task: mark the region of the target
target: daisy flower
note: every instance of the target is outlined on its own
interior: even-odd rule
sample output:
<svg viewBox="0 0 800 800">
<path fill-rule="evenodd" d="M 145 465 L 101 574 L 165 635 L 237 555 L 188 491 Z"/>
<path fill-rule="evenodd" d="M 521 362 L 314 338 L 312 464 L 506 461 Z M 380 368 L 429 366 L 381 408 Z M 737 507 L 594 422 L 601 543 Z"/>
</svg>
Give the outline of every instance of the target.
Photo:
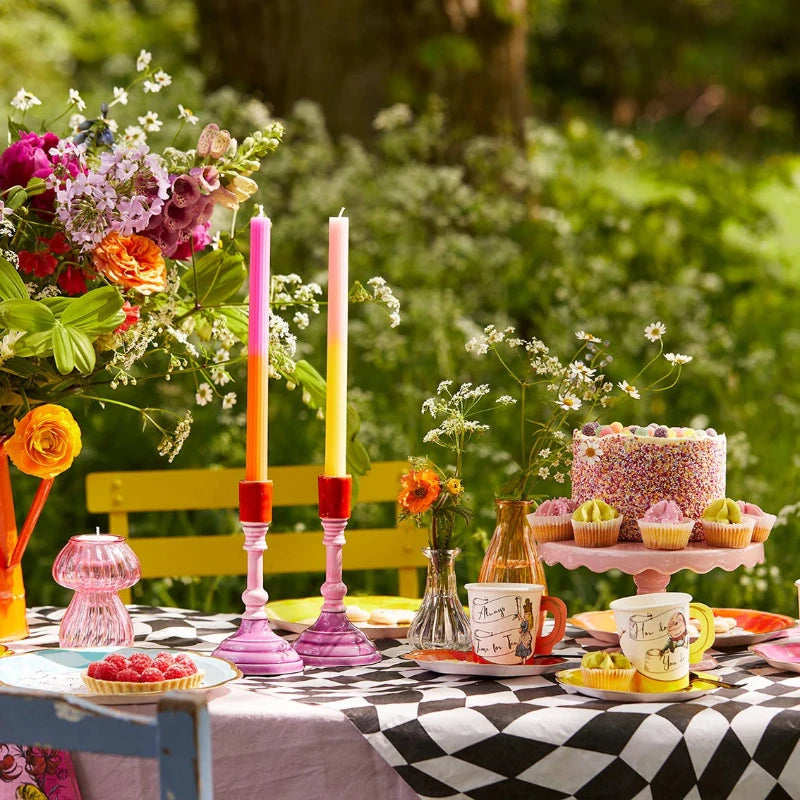
<svg viewBox="0 0 800 800">
<path fill-rule="evenodd" d="M 159 131 L 163 124 L 159 119 L 159 117 L 157 113 L 153 111 L 149 111 L 143 116 L 138 117 L 138 122 L 146 132 L 155 132 Z"/>
<path fill-rule="evenodd" d="M 33 107 L 41 104 L 40 99 L 23 88 L 20 88 L 12 100 L 10 104 L 14 107 L 22 111 L 26 111 Z"/>
<path fill-rule="evenodd" d="M 200 406 L 205 406 L 213 400 L 213 391 L 210 385 L 204 382 L 199 385 L 195 397 L 196 402 Z"/>
<path fill-rule="evenodd" d="M 189 124 L 196 125 L 199 121 L 198 117 L 192 113 L 191 109 L 185 108 L 182 104 L 178 104 L 178 108 L 179 112 L 178 118 L 183 121 Z"/>
<path fill-rule="evenodd" d="M 581 400 L 573 394 L 567 393 L 562 395 L 558 395 L 557 404 L 559 407 L 565 410 L 577 410 L 581 405 Z"/>
<path fill-rule="evenodd" d="M 674 365 L 682 365 L 687 364 L 693 360 L 693 357 L 688 355 L 671 353 L 667 353 L 664 357 L 669 362 Z"/>
<path fill-rule="evenodd" d="M 627 381 L 624 380 L 617 383 L 618 387 L 629 395 L 634 399 L 640 399 L 640 395 L 638 389 L 634 386 L 630 385 Z"/>
<path fill-rule="evenodd" d="M 597 462 L 603 454 L 603 450 L 598 446 L 587 441 L 579 443 L 578 448 L 578 457 L 590 464 Z"/>
<path fill-rule="evenodd" d="M 582 341 L 586 341 L 595 343 L 599 343 L 602 341 L 600 339 L 587 332 L 583 331 L 577 331 L 575 334 L 578 339 Z"/>
<path fill-rule="evenodd" d="M 122 87 L 113 87 L 114 104 L 118 103 L 125 106 L 128 102 L 128 92 Z"/>
<path fill-rule="evenodd" d="M 661 321 L 648 324 L 644 329 L 645 338 L 652 342 L 659 341 L 666 332 L 666 327 Z"/>
<path fill-rule="evenodd" d="M 86 104 L 77 90 L 72 87 L 69 91 L 69 104 L 76 106 L 78 111 L 82 111 L 86 109 Z"/>
</svg>

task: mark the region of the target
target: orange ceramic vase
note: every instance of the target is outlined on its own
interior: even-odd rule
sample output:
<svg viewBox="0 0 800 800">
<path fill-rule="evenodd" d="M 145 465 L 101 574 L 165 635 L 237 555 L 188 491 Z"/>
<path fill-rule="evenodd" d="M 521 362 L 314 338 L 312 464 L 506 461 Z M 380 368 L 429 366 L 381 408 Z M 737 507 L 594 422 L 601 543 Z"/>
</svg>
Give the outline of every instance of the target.
<svg viewBox="0 0 800 800">
<path fill-rule="evenodd" d="M 0 444 L 0 642 L 20 640 L 28 636 L 26 613 L 25 593 L 21 566 L 5 567 L 10 559 L 18 539 L 11 485 L 8 457 Z"/>
</svg>

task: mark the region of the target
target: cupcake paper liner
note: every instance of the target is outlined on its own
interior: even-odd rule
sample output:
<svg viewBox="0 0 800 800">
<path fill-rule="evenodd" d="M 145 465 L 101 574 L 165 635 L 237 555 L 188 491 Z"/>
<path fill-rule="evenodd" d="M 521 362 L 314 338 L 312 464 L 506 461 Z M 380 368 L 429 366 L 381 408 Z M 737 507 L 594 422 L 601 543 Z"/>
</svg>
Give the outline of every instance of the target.
<svg viewBox="0 0 800 800">
<path fill-rule="evenodd" d="M 676 550 L 686 548 L 694 526 L 694 520 L 686 519 L 680 523 L 661 523 L 646 521 L 639 518 L 638 523 L 642 536 L 643 545 L 648 549 L 663 550 Z"/>
<path fill-rule="evenodd" d="M 529 519 L 533 534 L 537 541 L 543 542 L 569 540 L 573 538 L 573 531 L 571 522 L 571 514 L 565 514 L 550 516 L 541 516 L 537 517 L 533 514 Z"/>
<path fill-rule="evenodd" d="M 91 692 L 98 694 L 123 694 L 153 692 L 159 692 L 194 688 L 200 685 L 204 676 L 203 672 L 199 671 L 186 677 L 169 679 L 161 681 L 146 683 L 102 680 L 90 677 L 85 672 L 80 675 L 84 683 Z"/>
<path fill-rule="evenodd" d="M 751 542 L 762 542 L 766 541 L 777 519 L 776 515 L 764 513 L 763 515 L 755 517 L 754 527 Z"/>
<path fill-rule="evenodd" d="M 605 547 L 612 546 L 617 543 L 623 518 L 621 515 L 613 519 L 600 522 L 583 522 L 572 519 L 572 525 L 576 544 L 585 547 Z"/>
<path fill-rule="evenodd" d="M 631 691 L 633 679 L 636 673 L 636 669 L 632 667 L 628 669 L 594 669 L 581 667 L 582 680 L 585 687 L 611 691 Z"/>
<path fill-rule="evenodd" d="M 742 523 L 725 523 L 701 519 L 705 541 L 708 546 L 739 549 L 746 547 L 750 544 L 753 532 L 755 518 L 747 515 L 742 515 Z"/>
</svg>

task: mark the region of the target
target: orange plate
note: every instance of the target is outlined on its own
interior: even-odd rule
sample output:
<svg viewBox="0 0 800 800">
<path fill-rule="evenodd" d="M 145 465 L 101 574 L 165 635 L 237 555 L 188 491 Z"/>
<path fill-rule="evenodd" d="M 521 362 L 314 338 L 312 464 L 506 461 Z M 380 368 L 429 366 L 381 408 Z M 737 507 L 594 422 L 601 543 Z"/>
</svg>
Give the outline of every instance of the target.
<svg viewBox="0 0 800 800">
<path fill-rule="evenodd" d="M 796 620 L 788 616 L 764 611 L 730 608 L 713 608 L 714 616 L 735 618 L 738 627 L 752 634 L 760 634 L 771 633 L 789 629 L 796 626 Z"/>
</svg>

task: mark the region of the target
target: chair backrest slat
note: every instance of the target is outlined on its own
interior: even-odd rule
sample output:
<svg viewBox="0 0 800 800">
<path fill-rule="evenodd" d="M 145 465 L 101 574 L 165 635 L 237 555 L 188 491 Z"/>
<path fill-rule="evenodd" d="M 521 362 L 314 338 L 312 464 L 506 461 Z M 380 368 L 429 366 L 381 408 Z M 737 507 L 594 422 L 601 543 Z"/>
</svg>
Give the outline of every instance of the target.
<svg viewBox="0 0 800 800">
<path fill-rule="evenodd" d="M 159 758 L 160 800 L 213 800 L 212 762 L 210 728 L 205 698 L 201 695 L 182 692 L 169 693 L 158 704 L 157 716 L 153 718 L 122 712 L 110 707 L 100 706 L 80 697 L 4 687 L 0 690 L 0 740 L 24 746 L 38 746 L 75 751 L 155 758 Z"/>
<path fill-rule="evenodd" d="M 236 509 L 238 505 L 238 487 L 245 474 L 242 469 L 189 469 L 185 470 L 134 471 L 91 473 L 86 478 L 87 508 L 91 513 L 109 514 L 109 531 L 131 537 L 130 514 L 146 512 Z M 128 539 L 140 559 L 144 578 L 231 575 L 246 573 L 246 560 L 242 551 L 242 538 L 238 530 L 226 535 L 171 536 Z M 420 596 L 418 571 L 426 562 L 420 550 L 426 545 L 426 532 L 407 522 L 391 528 L 346 529 L 345 569 L 394 569 L 398 571 L 398 593 L 404 596 Z M 265 571 L 270 574 L 325 571 L 325 552 L 321 544 L 321 531 L 283 533 L 268 536 L 268 553 L 264 560 Z M 321 465 L 273 466 L 268 476 L 273 482 L 273 506 L 277 508 L 317 505 L 317 478 L 322 472 Z M 374 462 L 370 472 L 359 479 L 358 503 L 396 503 L 400 475 L 408 468 L 406 461 Z"/>
</svg>

